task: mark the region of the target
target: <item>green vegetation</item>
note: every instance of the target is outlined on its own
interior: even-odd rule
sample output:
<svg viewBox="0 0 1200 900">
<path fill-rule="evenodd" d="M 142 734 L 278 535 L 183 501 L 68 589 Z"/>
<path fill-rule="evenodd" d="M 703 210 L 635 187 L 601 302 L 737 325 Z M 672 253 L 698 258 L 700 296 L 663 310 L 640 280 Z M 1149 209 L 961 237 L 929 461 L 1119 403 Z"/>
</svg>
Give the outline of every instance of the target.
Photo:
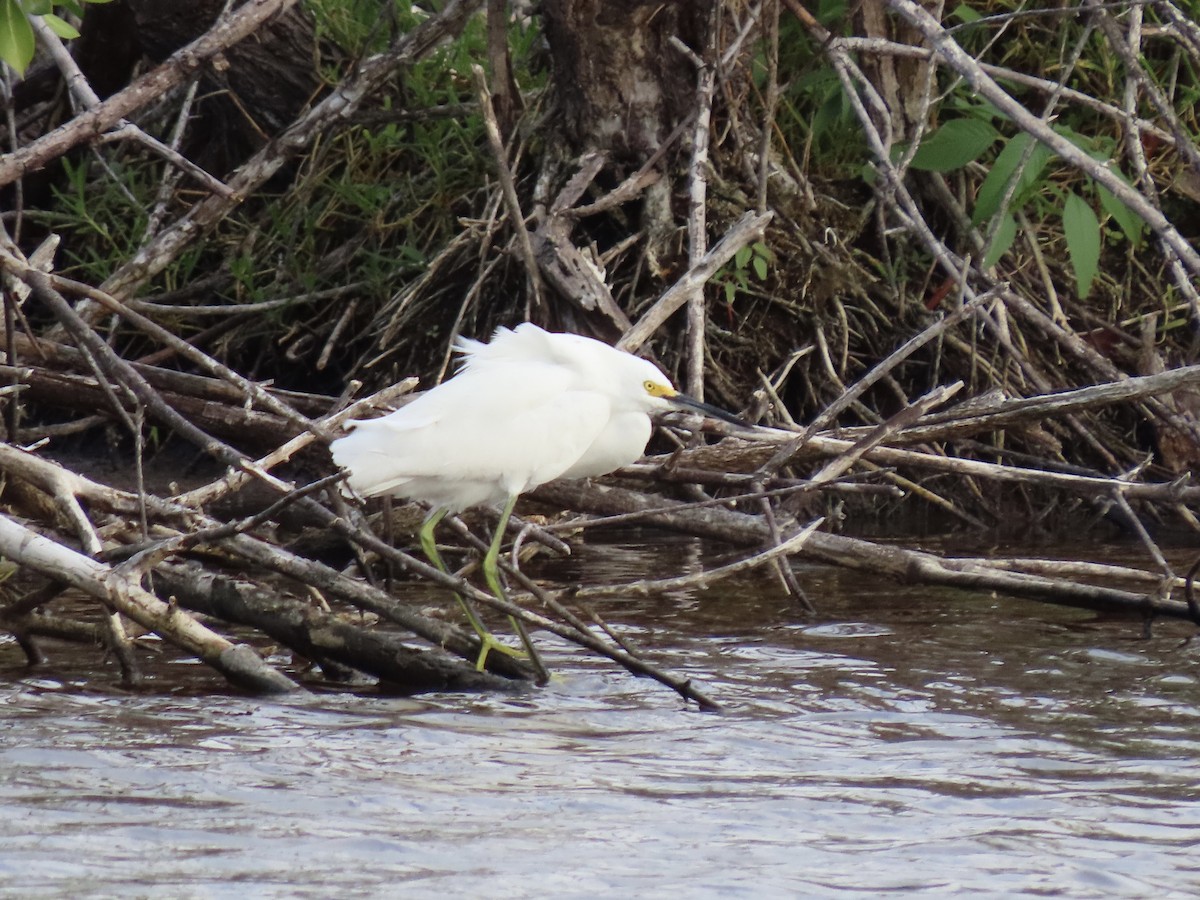
<svg viewBox="0 0 1200 900">
<path fill-rule="evenodd" d="M 65 40 L 79 37 L 79 31 L 71 24 L 52 11 L 57 7 L 76 17 L 82 17 L 84 3 L 108 3 L 112 0 L 63 0 L 57 4 L 46 0 L 0 0 L 0 61 L 8 64 L 19 74 L 23 74 L 35 54 L 35 37 L 28 17 L 33 16 L 41 18 L 54 33 Z"/>
</svg>

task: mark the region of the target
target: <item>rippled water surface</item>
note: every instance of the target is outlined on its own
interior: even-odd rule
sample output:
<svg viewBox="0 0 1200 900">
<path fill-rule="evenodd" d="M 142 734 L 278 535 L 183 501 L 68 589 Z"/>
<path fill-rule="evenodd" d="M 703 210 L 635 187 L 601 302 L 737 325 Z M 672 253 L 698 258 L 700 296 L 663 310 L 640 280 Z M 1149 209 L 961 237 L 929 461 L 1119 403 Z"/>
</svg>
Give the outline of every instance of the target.
<svg viewBox="0 0 1200 900">
<path fill-rule="evenodd" d="M 1139 622 L 1029 603 L 894 584 L 820 568 L 799 571 L 821 614 L 802 620 L 765 576 L 694 594 L 605 605 L 600 611 L 666 666 L 689 672 L 729 707 L 722 715 L 698 713 L 656 684 L 611 671 L 568 647 L 550 649 L 557 678 L 549 687 L 518 697 L 432 695 L 413 699 L 327 694 L 270 702 L 222 694 L 195 696 L 171 687 L 195 672 L 187 663 L 168 666 L 155 693 L 126 694 L 115 685 L 53 664 L 33 674 L 18 667 L 14 647 L 0 644 L 0 895 L 27 897 L 128 896 L 216 897 L 495 896 L 527 897 L 874 896 L 884 892 L 982 896 L 1191 897 L 1200 889 L 1200 643 L 1187 643 L 1191 627 L 1163 621 L 1146 640 Z M 653 574 L 668 556 L 668 575 L 704 559 L 692 544 L 593 547 L 570 563 L 599 581 Z"/>
</svg>

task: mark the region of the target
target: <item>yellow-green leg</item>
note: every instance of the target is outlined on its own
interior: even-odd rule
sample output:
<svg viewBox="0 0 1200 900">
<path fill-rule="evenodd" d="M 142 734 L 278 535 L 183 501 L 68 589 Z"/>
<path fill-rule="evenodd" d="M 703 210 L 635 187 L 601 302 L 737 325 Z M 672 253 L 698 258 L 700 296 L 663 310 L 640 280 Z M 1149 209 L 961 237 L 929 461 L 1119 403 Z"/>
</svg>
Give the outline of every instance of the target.
<svg viewBox="0 0 1200 900">
<path fill-rule="evenodd" d="M 492 540 L 483 562 L 484 577 L 494 596 L 502 600 L 508 601 L 498 570 L 499 555 L 508 523 L 518 498 L 514 495 L 510 497 L 503 509 Z M 523 624 L 515 617 L 510 614 L 508 619 L 524 645 L 526 653 L 543 674 L 544 670 Z"/>
<path fill-rule="evenodd" d="M 460 593 L 454 592 L 468 620 L 480 639 L 481 646 L 476 665 L 479 671 L 484 670 L 488 653 L 493 649 L 510 656 L 519 657 L 522 653 L 501 643 L 486 629 L 470 601 Z M 436 546 L 434 530 L 448 512 L 444 507 L 434 511 L 428 516 L 418 532 L 419 541 L 425 555 L 434 566 L 444 573 L 449 574 L 449 570 L 444 563 Z M 500 598 L 505 595 L 493 589 L 493 593 Z M 490 577 L 488 583 L 493 584 Z"/>
</svg>

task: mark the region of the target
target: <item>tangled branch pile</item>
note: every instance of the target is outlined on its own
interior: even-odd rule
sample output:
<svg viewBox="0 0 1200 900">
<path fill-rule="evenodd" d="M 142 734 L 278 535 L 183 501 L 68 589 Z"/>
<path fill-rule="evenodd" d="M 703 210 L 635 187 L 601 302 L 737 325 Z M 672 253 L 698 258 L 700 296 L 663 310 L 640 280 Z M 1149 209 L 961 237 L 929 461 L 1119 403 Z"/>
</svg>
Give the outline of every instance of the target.
<svg viewBox="0 0 1200 900">
<path fill-rule="evenodd" d="M 129 623 L 156 633 L 251 690 L 292 690 L 296 675 L 220 632 L 284 644 L 334 678 L 360 671 L 410 688 L 509 686 L 540 678 L 539 665 L 492 654 L 477 672 L 478 641 L 375 577 L 385 564 L 652 676 L 699 703 L 712 703 L 698 687 L 645 661 L 585 613 L 588 597 L 679 588 L 679 580 L 575 589 L 534 583 L 510 562 L 511 599 L 498 598 L 397 549 L 340 496 L 323 449 L 345 419 L 401 398 L 419 375 L 442 377 L 454 336 L 522 318 L 599 335 L 657 357 L 692 392 L 743 410 L 758 428 L 709 430 L 709 443 L 665 426 L 655 454 L 608 484 L 545 484 L 531 498 L 542 507 L 579 513 L 563 529 L 627 520 L 750 547 L 746 561 L 704 575 L 704 583 L 752 565 L 771 565 L 800 607 L 814 605 L 785 562 L 791 556 L 1047 601 L 1200 619 L 1147 520 L 1199 531 L 1200 366 L 1191 365 L 1200 264 L 1193 242 L 1200 162 L 1194 106 L 1200 30 L 1169 1 L 1117 8 L 1086 0 L 1089 16 L 1061 29 L 1063 9 L 981 16 L 962 6 L 947 23 L 907 0 L 866 3 L 853 21 L 815 17 L 796 0 L 655 5 L 655 18 L 630 1 L 628 21 L 598 23 L 621 69 L 644 77 L 654 56 L 671 55 L 652 110 L 631 109 L 621 128 L 589 112 L 612 73 L 581 82 L 582 45 L 577 2 L 545 0 L 545 28 L 502 2 L 455 0 L 397 18 L 392 38 L 339 19 L 340 4 L 313 5 L 326 37 L 288 0 L 251 0 L 102 100 L 83 68 L 91 9 L 75 56 L 34 16 L 46 52 L 20 85 L 8 84 L 4 226 L 6 426 L 0 552 L 24 571 L 0 618 L 35 661 L 41 636 L 103 642 L 134 679 L 138 661 Z M 892 517 L 918 508 L 983 532 L 1114 518 L 1143 544 L 1147 570 L 1016 559 L 948 559 L 816 529 L 836 515 Z M 162 440 L 187 443 L 228 470 L 187 492 L 145 484 L 142 458 Z M 129 491 L 75 471 L 101 431 L 135 474 Z M 277 105 L 263 86 L 264 59 L 293 50 L 299 33 L 328 63 L 280 80 Z M 250 133 L 215 141 L 221 100 L 252 119 L 251 96 L 264 106 Z M 106 612 L 100 624 L 55 606 L 67 588 L 98 598 Z M 152 3 L 119 5 L 150 35 Z M 356 379 L 397 386 L 353 404 Z M 413 517 L 385 510 L 384 525 L 411 531 Z M 535 528 L 535 544 L 561 551 L 561 539 Z M 255 486 L 268 500 L 231 506 Z M 61 93 L 64 84 L 79 112 L 64 114 Z M 250 52 L 244 38 L 268 28 Z"/>
</svg>

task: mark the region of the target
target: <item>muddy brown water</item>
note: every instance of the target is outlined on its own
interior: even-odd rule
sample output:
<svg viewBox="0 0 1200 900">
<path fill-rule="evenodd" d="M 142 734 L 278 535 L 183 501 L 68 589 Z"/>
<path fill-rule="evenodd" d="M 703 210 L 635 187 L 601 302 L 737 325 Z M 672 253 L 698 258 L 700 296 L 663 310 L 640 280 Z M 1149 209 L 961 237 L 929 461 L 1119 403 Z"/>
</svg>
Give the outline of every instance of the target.
<svg viewBox="0 0 1200 900">
<path fill-rule="evenodd" d="M 569 647 L 549 647 L 555 682 L 523 696 L 429 695 L 413 699 L 328 693 L 274 701 L 189 689 L 194 663 L 165 663 L 146 692 L 128 693 L 107 677 L 54 665 L 29 673 L 10 643 L 0 647 L 0 896 L 329 897 L 421 896 L 598 897 L 867 897 L 915 894 L 952 896 L 1193 897 L 1200 889 L 1200 647 L 1184 623 L 1159 622 L 1148 640 L 1133 620 L 992 597 L 914 587 L 806 565 L 798 570 L 821 613 L 803 621 L 768 579 L 756 576 L 703 592 L 606 604 L 599 610 L 666 666 L 689 672 L 729 706 L 723 715 L 698 713 L 653 683 L 612 671 Z M 699 544 L 594 544 L 564 565 L 598 582 L 678 573 L 714 561 Z"/>
</svg>

